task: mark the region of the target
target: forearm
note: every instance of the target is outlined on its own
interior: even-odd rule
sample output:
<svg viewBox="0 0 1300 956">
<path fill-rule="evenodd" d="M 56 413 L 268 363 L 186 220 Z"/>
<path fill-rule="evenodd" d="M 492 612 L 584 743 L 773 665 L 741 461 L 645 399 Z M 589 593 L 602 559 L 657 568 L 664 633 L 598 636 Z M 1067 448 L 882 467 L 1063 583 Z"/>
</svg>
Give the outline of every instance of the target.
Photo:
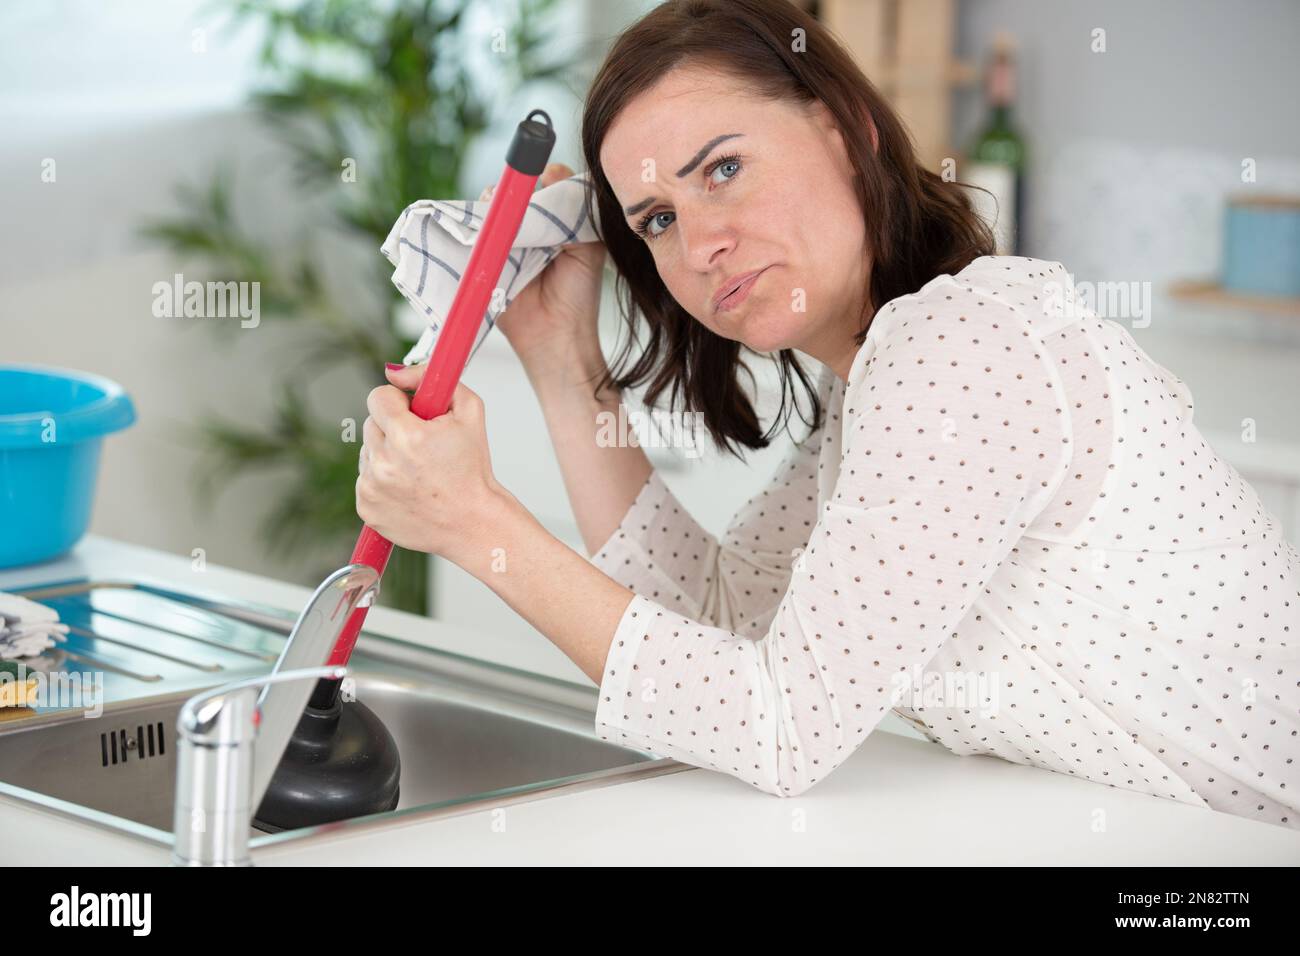
<svg viewBox="0 0 1300 956">
<path fill-rule="evenodd" d="M 546 530 L 512 495 L 501 489 L 487 502 L 472 534 L 468 535 L 454 554 L 445 555 L 493 590 L 502 600 L 559 648 L 599 686 L 610 643 L 634 592 L 624 588 Z"/>
<path fill-rule="evenodd" d="M 606 367 L 597 342 L 567 351 L 547 365 L 537 360 L 525 366 L 540 402 L 578 528 L 589 555 L 595 553 L 614 532 L 654 468 L 640 446 L 630 445 L 618 431 L 618 442 L 598 444 L 602 420 L 619 422 L 620 394 L 611 387 L 594 396 L 595 383 Z"/>
</svg>

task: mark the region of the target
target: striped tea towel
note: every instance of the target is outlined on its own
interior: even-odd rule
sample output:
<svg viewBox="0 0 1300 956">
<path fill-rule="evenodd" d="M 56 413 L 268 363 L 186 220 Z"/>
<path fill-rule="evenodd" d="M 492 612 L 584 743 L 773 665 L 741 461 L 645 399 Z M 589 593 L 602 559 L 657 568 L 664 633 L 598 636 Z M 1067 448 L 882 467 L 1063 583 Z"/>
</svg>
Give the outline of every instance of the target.
<svg viewBox="0 0 1300 956">
<path fill-rule="evenodd" d="M 405 208 L 380 249 L 394 266 L 393 283 L 429 325 L 413 349 L 403 358 L 406 365 L 424 362 L 432 352 L 491 202 L 460 200 L 442 201 L 420 200 Z M 500 294 L 493 295 L 473 347 L 471 360 L 498 317 L 530 281 L 542 272 L 564 245 L 598 240 L 593 221 L 594 209 L 589 206 L 587 177 L 584 172 L 556 182 L 533 194 L 497 285 Z"/>
</svg>

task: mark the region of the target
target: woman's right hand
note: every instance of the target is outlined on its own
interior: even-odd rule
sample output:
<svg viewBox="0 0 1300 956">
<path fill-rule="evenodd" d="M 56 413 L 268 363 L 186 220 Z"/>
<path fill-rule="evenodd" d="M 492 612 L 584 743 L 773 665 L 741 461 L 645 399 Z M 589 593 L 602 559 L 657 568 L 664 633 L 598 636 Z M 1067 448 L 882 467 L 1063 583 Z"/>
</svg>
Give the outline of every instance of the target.
<svg viewBox="0 0 1300 956">
<path fill-rule="evenodd" d="M 603 242 L 593 242 L 564 245 L 558 255 L 512 300 L 508 308 L 497 318 L 497 325 L 530 373 L 553 371 L 578 361 L 582 356 L 599 355 L 598 318 L 605 250 Z M 570 168 L 560 163 L 552 163 L 546 167 L 540 178 L 543 188 L 575 174 Z M 480 201 L 487 201 L 495 188 L 490 185 L 480 197 Z"/>
</svg>

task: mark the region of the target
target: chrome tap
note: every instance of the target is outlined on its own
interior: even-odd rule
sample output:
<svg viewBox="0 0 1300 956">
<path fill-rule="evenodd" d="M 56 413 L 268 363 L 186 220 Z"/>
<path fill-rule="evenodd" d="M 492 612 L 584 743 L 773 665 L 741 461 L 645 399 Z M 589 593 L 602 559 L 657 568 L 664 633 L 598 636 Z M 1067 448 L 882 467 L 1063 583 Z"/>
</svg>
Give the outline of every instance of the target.
<svg viewBox="0 0 1300 956">
<path fill-rule="evenodd" d="M 217 687 L 190 698 L 181 709 L 177 724 L 179 746 L 175 802 L 173 863 L 177 865 L 251 865 L 248 848 L 251 823 L 315 686 L 307 678 L 341 678 L 348 672 L 345 666 L 324 666 L 353 610 L 370 604 L 377 592 L 379 576 L 372 567 L 356 563 L 337 570 L 322 582 L 299 617 L 271 674 Z"/>
</svg>

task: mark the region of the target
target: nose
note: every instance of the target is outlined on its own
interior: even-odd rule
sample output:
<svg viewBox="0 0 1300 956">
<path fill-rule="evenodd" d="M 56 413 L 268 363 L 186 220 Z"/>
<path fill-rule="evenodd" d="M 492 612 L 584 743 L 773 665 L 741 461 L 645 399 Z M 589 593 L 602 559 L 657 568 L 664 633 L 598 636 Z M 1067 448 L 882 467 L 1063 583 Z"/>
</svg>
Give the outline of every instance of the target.
<svg viewBox="0 0 1300 956">
<path fill-rule="evenodd" d="M 710 273 L 716 270 L 717 263 L 736 245 L 734 232 L 725 214 L 721 211 L 699 208 L 679 213 L 677 222 L 678 236 L 683 246 L 684 259 L 692 269 L 702 273 Z"/>
</svg>

